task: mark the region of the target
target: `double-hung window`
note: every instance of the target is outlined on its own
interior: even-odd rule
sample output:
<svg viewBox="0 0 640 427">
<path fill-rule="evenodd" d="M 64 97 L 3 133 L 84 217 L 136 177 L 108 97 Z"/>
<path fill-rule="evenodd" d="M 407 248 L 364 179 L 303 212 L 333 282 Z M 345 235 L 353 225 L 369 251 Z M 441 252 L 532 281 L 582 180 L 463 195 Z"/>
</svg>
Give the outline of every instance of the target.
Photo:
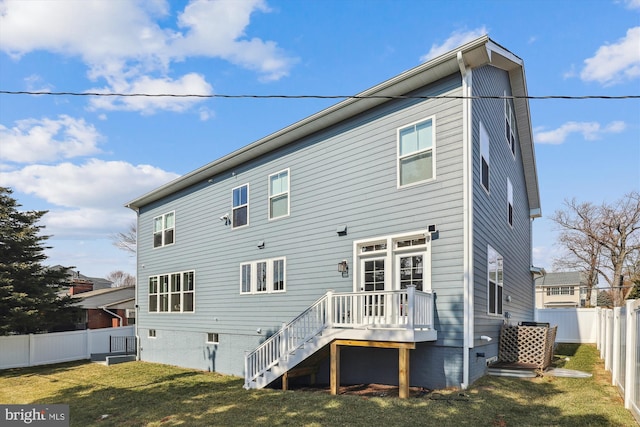
<svg viewBox="0 0 640 427">
<path fill-rule="evenodd" d="M 286 279 L 285 269 L 286 263 L 285 258 L 273 258 L 275 259 L 261 260 L 240 264 L 240 294 L 254 294 L 284 292 L 286 289 L 285 285 Z"/>
<path fill-rule="evenodd" d="M 195 285 L 194 271 L 187 271 L 151 276 L 149 278 L 149 312 L 194 312 L 194 307 Z"/>
<path fill-rule="evenodd" d="M 493 315 L 503 315 L 503 309 L 502 300 L 503 298 L 503 259 L 501 255 L 490 246 L 488 246 L 488 314 Z"/>
<path fill-rule="evenodd" d="M 236 228 L 248 225 L 249 211 L 249 205 L 248 201 L 249 193 L 249 185 L 245 183 L 245 185 L 232 189 L 232 228 Z"/>
<path fill-rule="evenodd" d="M 489 151 L 490 141 L 488 133 L 482 122 L 480 122 L 480 128 L 479 132 L 480 136 L 480 143 L 481 165 L 480 175 L 481 177 L 481 183 L 485 190 L 489 193 L 489 174 L 490 170 Z"/>
<path fill-rule="evenodd" d="M 269 177 L 269 219 L 273 219 L 290 215 L 289 214 L 289 170 L 287 169 L 271 175 Z"/>
<path fill-rule="evenodd" d="M 175 231 L 175 212 L 171 212 L 154 218 L 153 239 L 154 248 L 169 245 L 174 243 Z"/>
<path fill-rule="evenodd" d="M 429 180 L 435 178 L 435 163 L 434 159 L 435 149 L 435 127 L 434 118 L 430 118 L 399 129 L 397 130 L 398 147 L 398 186 L 401 187 L 420 182 Z"/>
<path fill-rule="evenodd" d="M 511 105 L 508 99 L 505 99 L 505 133 L 506 141 L 510 148 L 513 155 L 515 156 L 515 144 L 515 117 L 512 110 Z"/>
</svg>

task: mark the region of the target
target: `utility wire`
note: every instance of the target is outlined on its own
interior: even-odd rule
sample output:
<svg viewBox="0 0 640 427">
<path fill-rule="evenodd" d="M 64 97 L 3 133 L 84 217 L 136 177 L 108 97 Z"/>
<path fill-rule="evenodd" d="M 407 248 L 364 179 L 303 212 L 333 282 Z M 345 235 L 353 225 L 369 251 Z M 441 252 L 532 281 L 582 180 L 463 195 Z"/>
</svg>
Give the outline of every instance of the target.
<svg viewBox="0 0 640 427">
<path fill-rule="evenodd" d="M 498 99 L 502 100 L 507 99 L 525 99 L 532 100 L 555 99 L 573 100 L 596 99 L 614 100 L 629 99 L 640 99 L 640 95 L 625 95 L 619 96 L 597 95 L 574 96 L 558 95 L 536 96 L 492 96 L 488 95 L 472 96 L 442 95 L 427 96 L 415 95 L 254 95 L 240 94 L 236 95 L 226 94 L 159 94 L 137 93 L 110 93 L 88 92 L 57 92 L 35 91 L 12 91 L 0 90 L 0 94 L 11 95 L 38 95 L 61 96 L 86 96 L 109 97 L 152 97 L 195 98 L 226 98 L 281 99 Z"/>
</svg>

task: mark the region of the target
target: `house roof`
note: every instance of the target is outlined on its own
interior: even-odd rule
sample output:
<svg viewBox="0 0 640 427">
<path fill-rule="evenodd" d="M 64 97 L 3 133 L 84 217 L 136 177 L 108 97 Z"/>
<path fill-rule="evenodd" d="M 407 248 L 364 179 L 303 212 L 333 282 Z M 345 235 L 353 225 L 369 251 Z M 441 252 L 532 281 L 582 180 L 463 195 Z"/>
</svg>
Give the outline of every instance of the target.
<svg viewBox="0 0 640 427">
<path fill-rule="evenodd" d="M 74 299 L 80 300 L 75 306 L 86 309 L 99 309 L 103 307 L 112 308 L 132 308 L 131 303 L 133 303 L 135 299 L 135 286 L 128 286 L 123 287 L 100 289 L 71 296 Z"/>
<path fill-rule="evenodd" d="M 570 271 L 568 272 L 557 272 L 547 273 L 536 280 L 536 286 L 542 286 L 549 287 L 547 286 L 576 285 L 586 285 L 586 276 L 584 272 L 576 271 Z"/>
<path fill-rule="evenodd" d="M 135 210 L 198 183 L 211 179 L 215 176 L 228 171 L 244 163 L 382 104 L 391 101 L 384 96 L 399 96 L 407 94 L 439 79 L 461 71 L 458 53 L 465 68 L 472 69 L 488 64 L 508 71 L 511 85 L 516 118 L 531 217 L 541 217 L 540 201 L 529 107 L 523 61 L 485 35 L 396 76 L 341 102 L 297 122 L 203 166 L 129 202 L 125 206 Z"/>
</svg>

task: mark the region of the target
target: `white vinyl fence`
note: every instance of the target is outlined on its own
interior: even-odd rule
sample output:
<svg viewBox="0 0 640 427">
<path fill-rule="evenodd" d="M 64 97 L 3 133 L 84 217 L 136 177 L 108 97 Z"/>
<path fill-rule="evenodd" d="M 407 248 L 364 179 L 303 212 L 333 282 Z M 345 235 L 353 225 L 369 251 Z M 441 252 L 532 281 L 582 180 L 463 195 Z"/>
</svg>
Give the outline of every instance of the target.
<svg viewBox="0 0 640 427">
<path fill-rule="evenodd" d="M 605 361 L 605 369 L 611 372 L 613 385 L 617 386 L 624 399 L 625 407 L 633 413 L 636 419 L 640 421 L 640 300 L 632 300 L 626 302 L 625 306 L 612 309 L 594 308 L 590 309 L 579 308 L 571 309 L 536 309 L 536 321 L 549 323 L 558 326 L 556 341 L 568 343 L 595 343 L 600 352 L 600 357 Z"/>
<path fill-rule="evenodd" d="M 110 353 L 110 336 L 131 336 L 135 335 L 134 326 L 122 327 L 40 334 L 5 336 L 0 337 L 0 370 L 11 368 L 51 364 L 78 360 L 89 359 L 91 354 L 102 353 Z"/>
</svg>

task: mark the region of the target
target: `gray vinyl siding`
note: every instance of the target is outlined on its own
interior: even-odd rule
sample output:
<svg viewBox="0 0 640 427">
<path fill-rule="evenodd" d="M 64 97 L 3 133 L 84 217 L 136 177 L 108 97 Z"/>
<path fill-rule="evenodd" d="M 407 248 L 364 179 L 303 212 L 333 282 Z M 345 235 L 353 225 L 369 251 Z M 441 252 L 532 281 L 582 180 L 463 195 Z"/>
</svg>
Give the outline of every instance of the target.
<svg viewBox="0 0 640 427">
<path fill-rule="evenodd" d="M 511 315 L 509 320 L 513 325 L 524 320 L 533 320 L 533 280 L 530 272 L 531 260 L 531 244 L 529 208 L 517 134 L 515 159 L 506 141 L 505 130 L 504 100 L 483 99 L 473 101 L 473 208 L 474 288 L 474 326 L 475 348 L 470 351 L 470 374 L 472 382 L 485 372 L 485 363 L 474 363 L 476 351 L 484 352 L 487 358 L 497 354 L 500 328 L 505 318 L 501 316 L 491 316 L 487 314 L 487 245 L 491 245 L 504 259 L 503 312 Z M 485 95 L 500 96 L 506 91 L 507 95 L 511 95 L 508 74 L 489 65 L 473 70 L 473 94 L 477 96 Z M 481 121 L 490 136 L 490 172 L 489 195 L 480 184 L 480 162 L 479 129 Z M 513 228 L 507 222 L 507 177 L 511 181 L 513 189 Z M 477 339 L 483 334 L 494 339 L 489 343 Z M 506 301 L 507 296 L 511 297 L 511 302 Z"/>
<path fill-rule="evenodd" d="M 243 351 L 252 349 L 285 322 L 290 321 L 329 289 L 337 291 L 353 291 L 353 277 L 342 278 L 336 265 L 345 258 L 353 272 L 353 241 L 425 229 L 430 224 L 437 224 L 440 238 L 432 242 L 432 287 L 436 293 L 436 326 L 439 346 L 461 346 L 463 329 L 462 258 L 463 233 L 462 104 L 458 99 L 413 100 L 391 102 L 297 142 L 172 196 L 141 208 L 139 217 L 138 276 L 139 327 L 164 331 L 165 336 L 198 336 L 211 332 L 235 338 L 218 346 L 215 367 L 220 372 L 241 375 Z M 436 128 L 436 179 L 406 188 L 397 189 L 397 128 L 433 116 Z M 195 313 L 148 313 L 148 278 L 152 275 L 195 270 Z M 256 295 L 240 295 L 240 263 L 286 257 L 286 292 Z M 268 175 L 289 168 L 290 190 L 290 217 L 268 220 Z M 231 211 L 232 188 L 249 183 L 249 226 L 237 229 L 226 226 L 218 218 Z M 175 210 L 175 245 L 159 248 L 152 248 L 153 217 Z M 164 340 L 173 349 L 162 356 L 159 335 L 141 351 L 143 360 L 165 361 L 179 353 L 178 340 Z M 452 75 L 416 93 L 426 95 L 440 94 L 461 95 L 460 75 Z M 208 366 L 202 337 L 197 361 L 189 362 L 192 367 Z M 347 236 L 338 236 L 335 229 L 341 225 L 348 225 Z M 259 240 L 265 242 L 264 250 L 257 247 Z"/>
</svg>

